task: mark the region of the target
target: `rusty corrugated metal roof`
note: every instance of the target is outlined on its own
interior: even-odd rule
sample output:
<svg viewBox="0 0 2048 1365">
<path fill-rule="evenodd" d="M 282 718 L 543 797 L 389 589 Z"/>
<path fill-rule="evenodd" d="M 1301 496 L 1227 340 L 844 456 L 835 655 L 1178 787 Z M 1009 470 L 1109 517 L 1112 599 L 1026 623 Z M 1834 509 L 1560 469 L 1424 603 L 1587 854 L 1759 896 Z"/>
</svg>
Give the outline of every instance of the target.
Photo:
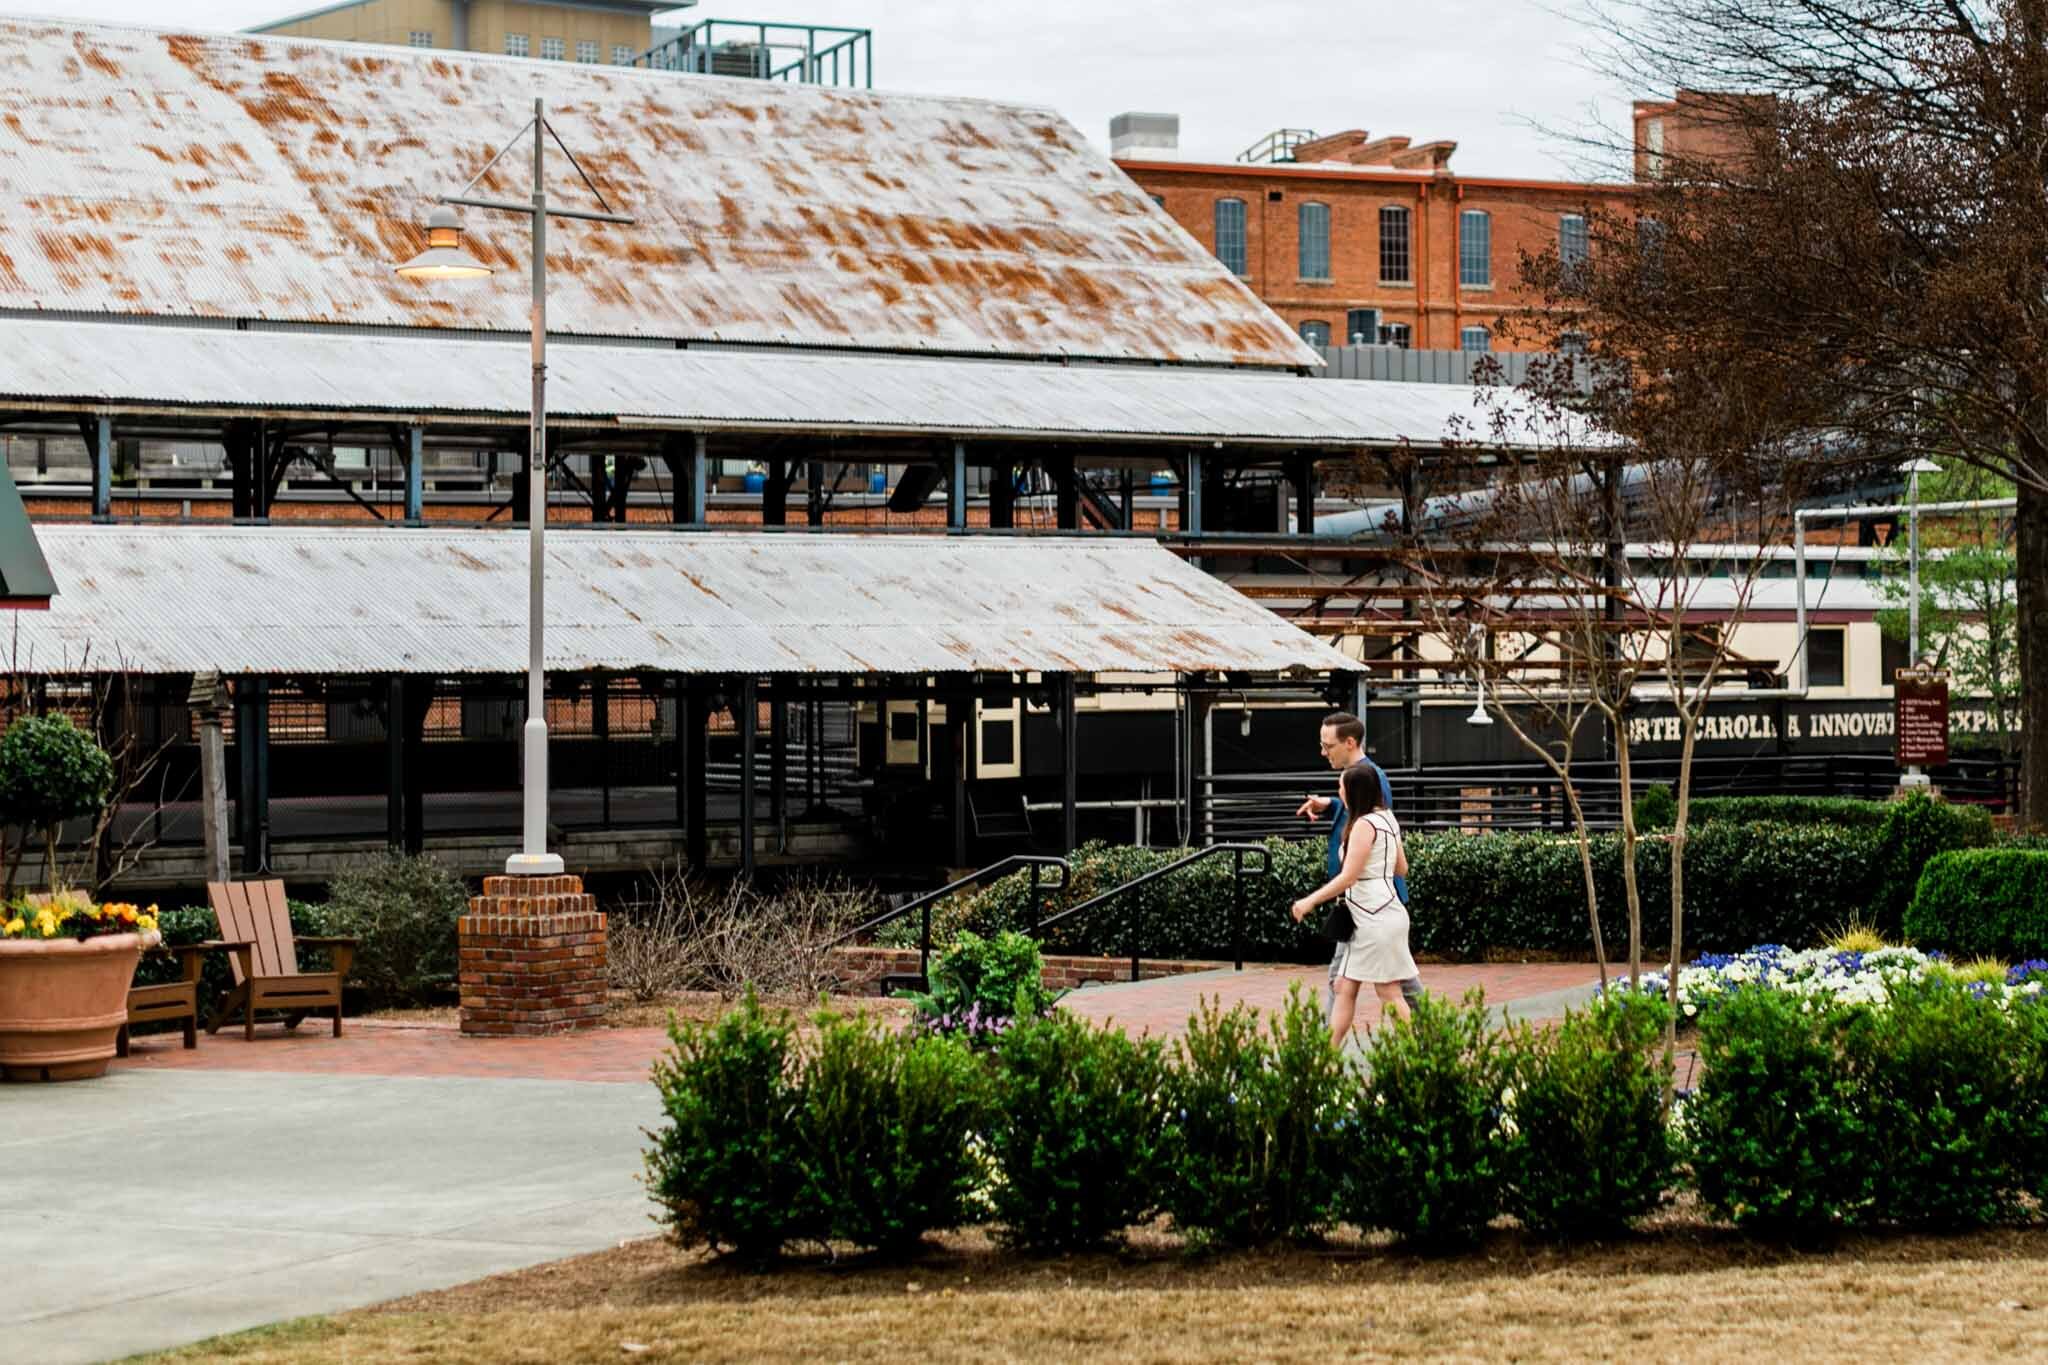
<svg viewBox="0 0 2048 1365">
<path fill-rule="evenodd" d="M 1028 356 L 1063 355 L 1309 367 L 1321 359 L 1057 113 L 1030 107 L 436 51 L 0 18 L 0 217 L 0 308 L 522 331 L 527 321 L 528 227 L 516 217 L 468 209 L 469 246 L 500 273 L 462 287 L 401 281 L 390 269 L 424 245 L 420 222 L 434 197 L 460 186 L 547 99 L 551 120 L 634 227 L 560 221 L 550 226 L 550 324 L 574 334 Z M 516 154 L 479 187 L 486 196 L 524 198 L 526 175 Z M 561 203 L 590 203 L 559 154 L 549 184 Z"/>
<path fill-rule="evenodd" d="M 906 674 L 1023 671 L 1316 673 L 1349 666 L 1340 654 L 1154 543 L 1093 538 L 1020 539 L 563 530 L 547 537 L 547 659 L 550 670 L 645 669 L 692 673 Z M 120 667 L 138 673 L 462 674 L 523 672 L 526 659 L 527 536 L 516 530 L 52 525 L 41 530 L 61 591 L 49 612 L 23 613 L 14 659 L 18 672 L 51 674 Z"/>
<path fill-rule="evenodd" d="M 768 431 L 1156 441 L 1179 447 L 1192 440 L 1316 447 L 1437 446 L 1454 437 L 1506 446 L 1557 440 L 1529 415 L 1527 396 L 1510 389 L 1395 382 L 1325 382 L 1281 373 L 1112 365 L 1063 365 L 916 357 L 558 344 L 550 346 L 549 410 L 556 422 L 674 425 L 700 431 Z M 530 400 L 530 356 L 524 342 L 390 334 L 333 334 L 0 319 L 0 403 L 73 403 L 79 410 L 204 408 L 282 413 L 524 416 Z M 1497 424 L 1483 402 L 1505 404 L 1516 420 Z"/>
</svg>

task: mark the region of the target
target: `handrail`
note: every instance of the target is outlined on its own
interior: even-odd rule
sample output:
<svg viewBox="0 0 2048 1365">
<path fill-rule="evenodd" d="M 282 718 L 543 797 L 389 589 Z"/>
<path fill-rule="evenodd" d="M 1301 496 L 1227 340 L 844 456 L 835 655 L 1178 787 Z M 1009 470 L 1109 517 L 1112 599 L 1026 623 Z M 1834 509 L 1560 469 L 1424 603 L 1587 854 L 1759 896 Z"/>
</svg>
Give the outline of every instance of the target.
<svg viewBox="0 0 2048 1365">
<path fill-rule="evenodd" d="M 1233 860 L 1232 940 L 1235 969 L 1242 971 L 1244 962 L 1243 917 L 1244 881 L 1246 876 L 1263 877 L 1269 871 L 1270 855 L 1265 845 L 1246 843 L 1217 843 L 1192 852 L 1068 908 L 1034 925 L 1032 937 L 1040 937 L 1047 928 L 1111 900 L 1138 887 L 1183 868 L 1219 855 L 1230 854 Z M 1131 930 L 1131 981 L 1140 980 L 1141 954 L 1138 926 L 1134 918 Z M 1256 858 L 1256 866 L 1246 868 L 1246 855 Z"/>
<path fill-rule="evenodd" d="M 930 906 L 952 894 L 1019 867 L 1028 867 L 1031 874 L 1029 909 L 1031 920 L 1036 921 L 1044 892 L 1065 891 L 1071 880 L 1071 866 L 1065 858 L 1042 855 L 1018 854 L 1006 858 L 932 891 L 923 894 L 868 921 L 821 945 L 819 951 L 828 950 L 901 919 L 914 911 L 922 911 L 920 941 L 920 972 L 928 979 L 931 948 Z M 1058 881 L 1049 885 L 1043 884 L 1041 869 L 1057 866 L 1061 874 Z"/>
</svg>

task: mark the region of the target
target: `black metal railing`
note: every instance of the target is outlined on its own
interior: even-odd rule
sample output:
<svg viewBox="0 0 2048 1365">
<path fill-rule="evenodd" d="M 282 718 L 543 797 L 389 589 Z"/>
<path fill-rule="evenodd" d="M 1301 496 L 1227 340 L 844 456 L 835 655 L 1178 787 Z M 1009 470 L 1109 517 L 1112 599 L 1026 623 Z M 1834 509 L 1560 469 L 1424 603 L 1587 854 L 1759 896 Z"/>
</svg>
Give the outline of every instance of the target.
<svg viewBox="0 0 2048 1365">
<path fill-rule="evenodd" d="M 1249 843 L 1216 844 L 1197 850 L 1041 920 L 1034 919 L 1033 937 L 1042 939 L 1045 930 L 1111 902 L 1140 887 L 1192 865 L 1220 856 L 1231 856 L 1233 897 L 1231 927 L 1234 966 L 1241 971 L 1244 964 L 1244 940 L 1243 931 L 1245 878 L 1266 876 L 1270 862 L 1265 846 Z M 1139 916 L 1130 916 L 1129 937 L 1132 982 L 1140 980 L 1143 924 Z"/>
<path fill-rule="evenodd" d="M 872 919 L 821 945 L 820 951 L 840 946 L 874 932 L 911 914 L 920 913 L 920 975 L 928 981 L 931 946 L 931 907 L 954 893 L 1005 875 L 1019 868 L 1029 869 L 1030 879 L 1028 898 L 1029 923 L 1037 924 L 1046 892 L 1064 892 L 1071 879 L 1071 868 L 1066 858 L 1021 854 L 1008 857 L 939 888 L 923 894 Z M 1061 872 L 1057 881 L 1045 883 L 1044 871 L 1055 867 Z"/>
</svg>

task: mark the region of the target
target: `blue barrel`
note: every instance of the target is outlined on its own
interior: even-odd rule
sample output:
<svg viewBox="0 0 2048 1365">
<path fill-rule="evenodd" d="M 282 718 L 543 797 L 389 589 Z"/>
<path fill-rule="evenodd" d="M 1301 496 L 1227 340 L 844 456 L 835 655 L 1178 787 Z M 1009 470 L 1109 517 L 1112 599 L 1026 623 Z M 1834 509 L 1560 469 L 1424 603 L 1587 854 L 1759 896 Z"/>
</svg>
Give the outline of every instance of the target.
<svg viewBox="0 0 2048 1365">
<path fill-rule="evenodd" d="M 869 483 L 869 492 L 873 494 L 881 494 L 887 491 L 887 474 L 885 470 L 878 469 L 871 471 Z"/>
<path fill-rule="evenodd" d="M 748 493 L 761 493 L 765 486 L 765 475 L 760 472 L 748 472 L 743 477 L 743 490 Z"/>
</svg>

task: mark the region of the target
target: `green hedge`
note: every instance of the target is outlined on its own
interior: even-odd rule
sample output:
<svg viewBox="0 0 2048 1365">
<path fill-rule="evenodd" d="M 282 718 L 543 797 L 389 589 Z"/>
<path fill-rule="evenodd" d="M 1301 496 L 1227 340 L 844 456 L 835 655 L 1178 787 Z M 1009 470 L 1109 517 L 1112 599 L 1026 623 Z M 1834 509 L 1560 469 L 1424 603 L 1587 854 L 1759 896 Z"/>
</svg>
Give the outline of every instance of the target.
<svg viewBox="0 0 2048 1365">
<path fill-rule="evenodd" d="M 1961 957 L 1989 956 L 2011 961 L 2048 957 L 2048 849 L 1996 847 L 1944 852 L 1929 860 L 1918 881 L 1916 894 L 1904 918 L 1905 932 L 1922 946 L 1937 947 Z"/>
<path fill-rule="evenodd" d="M 1892 802 L 1840 797 L 1760 796 L 1696 797 L 1690 805 L 1689 823 L 1832 825 L 1871 828 L 1883 825 L 1892 808 Z"/>
<path fill-rule="evenodd" d="M 1898 932 L 1923 865 L 1935 853 L 1989 843 L 1992 831 L 1984 811 L 1916 798 L 1884 805 L 1885 823 L 1857 825 L 1708 822 L 1688 831 L 1686 945 L 1700 952 L 1736 952 L 1763 942 L 1810 946 L 1859 916 L 1886 932 Z M 1555 834 L 1442 834 L 1410 836 L 1412 948 L 1452 959 L 1472 959 L 1492 948 L 1591 955 L 1577 842 Z M 1116 956 L 1137 947 L 1146 957 L 1227 958 L 1232 949 L 1230 860 L 1218 857 L 1163 878 L 1046 934 L 1047 951 Z M 1269 873 L 1248 882 L 1243 921 L 1246 955 L 1257 960 L 1312 960 L 1328 953 L 1325 941 L 1287 917 L 1289 903 L 1324 882 L 1325 850 L 1321 840 L 1269 840 Z M 944 943 L 965 929 L 984 935 L 1027 926 L 1028 878 L 1014 874 L 936 911 L 933 934 Z M 1185 852 L 1089 844 L 1076 852 L 1069 904 L 1133 880 Z M 1636 854 L 1647 948 L 1662 947 L 1669 925 L 1670 845 L 1646 838 Z M 1596 836 L 1592 851 L 1605 942 L 1613 955 L 1627 943 L 1620 835 Z"/>
</svg>

